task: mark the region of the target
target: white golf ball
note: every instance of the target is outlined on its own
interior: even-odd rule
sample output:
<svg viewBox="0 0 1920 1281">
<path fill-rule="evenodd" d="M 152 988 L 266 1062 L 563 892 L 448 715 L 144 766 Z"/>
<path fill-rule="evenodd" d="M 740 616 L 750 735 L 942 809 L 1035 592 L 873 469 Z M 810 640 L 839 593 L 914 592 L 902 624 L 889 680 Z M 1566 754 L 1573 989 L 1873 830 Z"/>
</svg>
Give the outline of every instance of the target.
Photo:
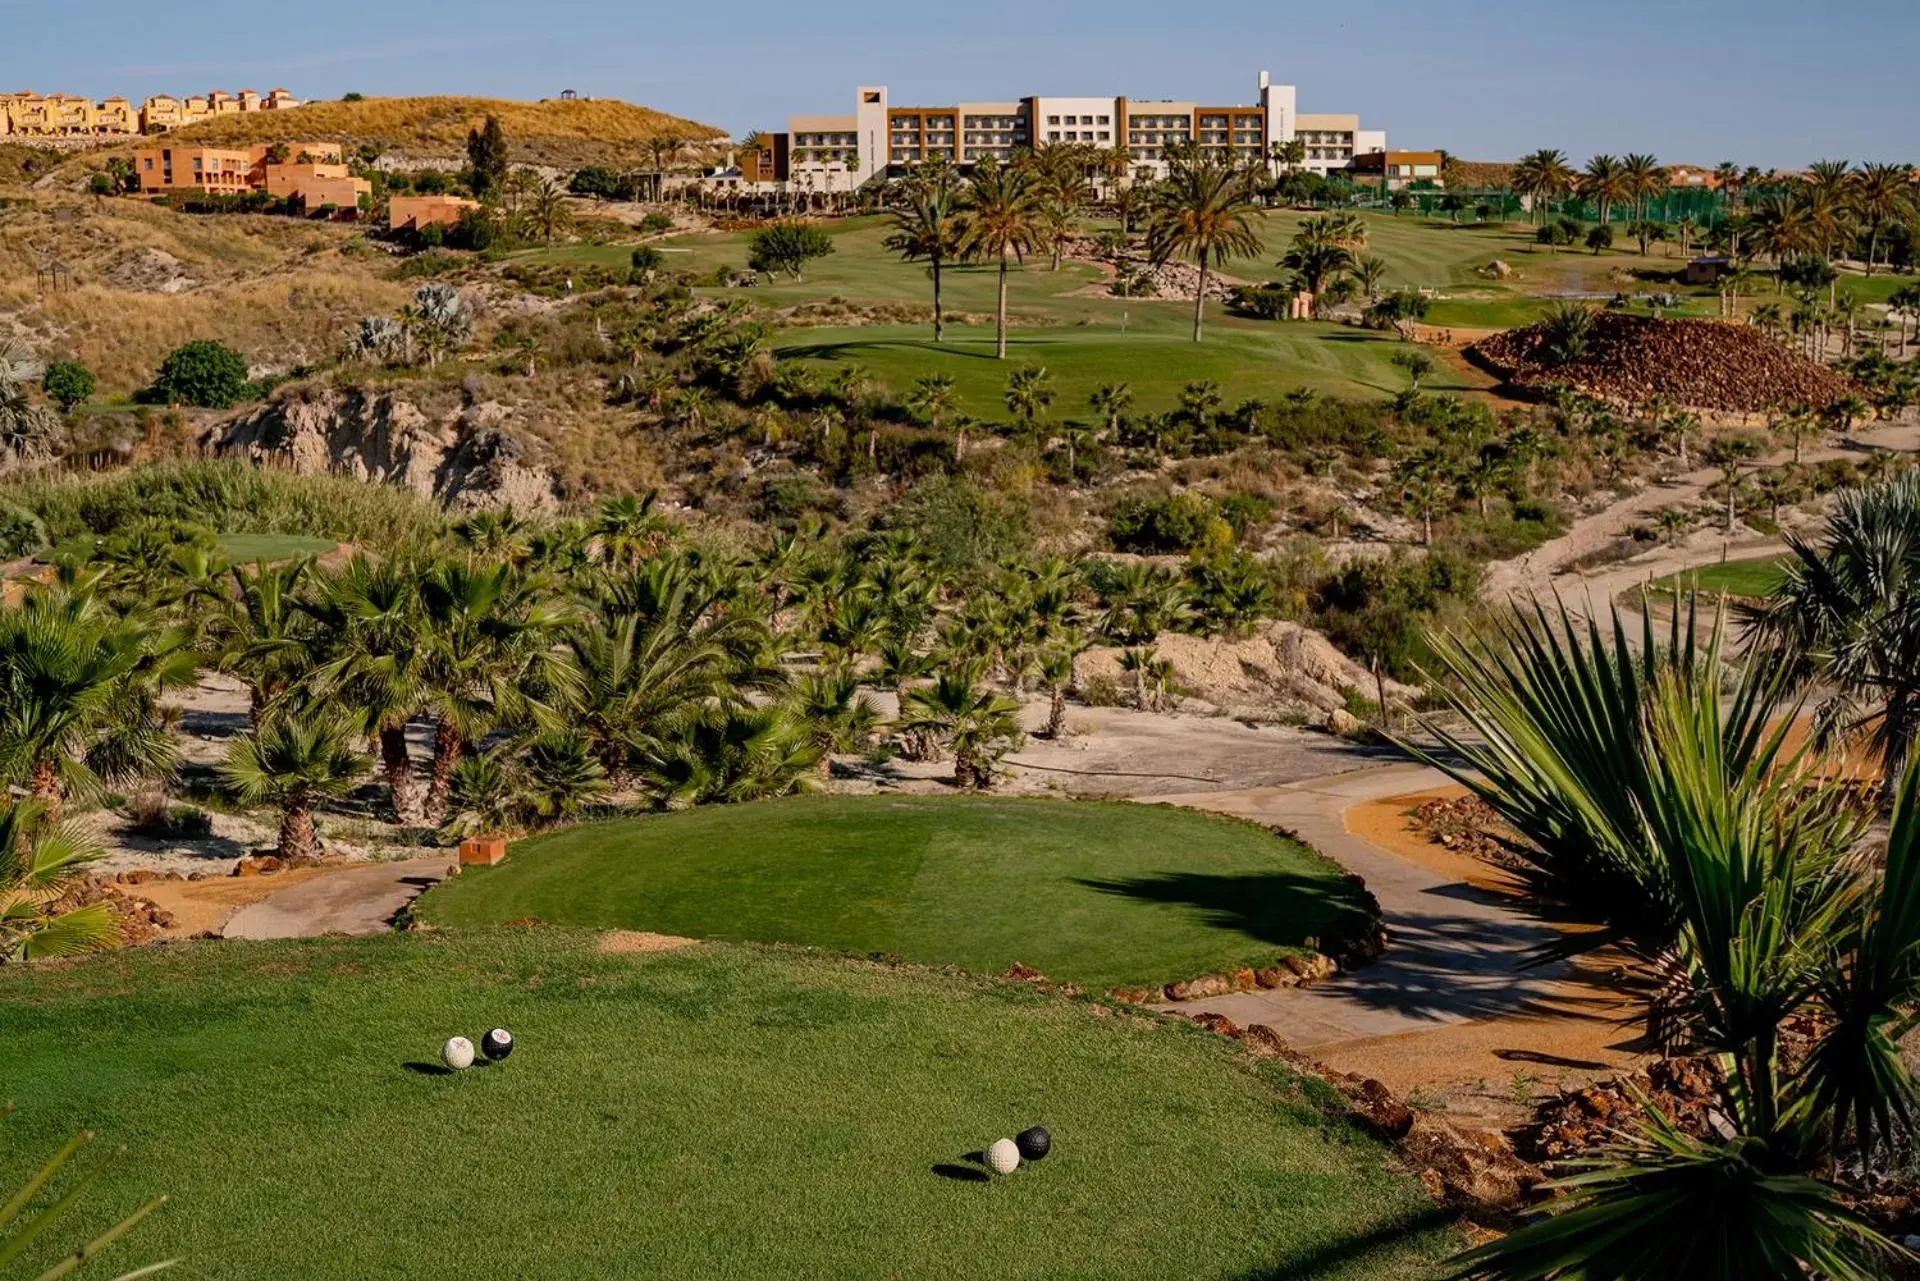
<svg viewBox="0 0 1920 1281">
<path fill-rule="evenodd" d="M 1019 1165 L 1021 1160 L 1017 1145 L 1010 1139 L 1003 1138 L 993 1142 L 986 1150 L 986 1161 L 997 1174 L 1004 1175 L 1011 1174 Z"/>
<path fill-rule="evenodd" d="M 442 1058 L 447 1066 L 455 1070 L 461 1070 L 471 1067 L 475 1060 L 475 1051 L 472 1042 L 463 1036 L 455 1036 L 446 1041 L 442 1050 Z"/>
</svg>

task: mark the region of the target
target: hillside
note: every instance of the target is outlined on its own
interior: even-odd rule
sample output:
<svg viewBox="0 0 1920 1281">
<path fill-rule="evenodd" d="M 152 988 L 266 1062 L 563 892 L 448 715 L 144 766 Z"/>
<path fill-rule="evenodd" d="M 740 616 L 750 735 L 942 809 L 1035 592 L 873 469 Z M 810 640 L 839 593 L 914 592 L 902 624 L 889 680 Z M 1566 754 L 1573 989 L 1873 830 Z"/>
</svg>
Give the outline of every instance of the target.
<svg viewBox="0 0 1920 1281">
<path fill-rule="evenodd" d="M 592 163 L 634 163 L 647 142 L 657 138 L 677 138 L 690 143 L 724 139 L 724 130 L 617 100 L 527 102 L 469 97 L 412 97 L 318 102 L 287 111 L 232 116 L 192 126 L 173 135 L 179 140 L 216 145 L 253 144 L 293 138 L 375 144 L 389 152 L 420 160 L 461 157 L 467 134 L 490 114 L 500 119 L 518 163 L 572 167 Z"/>
</svg>

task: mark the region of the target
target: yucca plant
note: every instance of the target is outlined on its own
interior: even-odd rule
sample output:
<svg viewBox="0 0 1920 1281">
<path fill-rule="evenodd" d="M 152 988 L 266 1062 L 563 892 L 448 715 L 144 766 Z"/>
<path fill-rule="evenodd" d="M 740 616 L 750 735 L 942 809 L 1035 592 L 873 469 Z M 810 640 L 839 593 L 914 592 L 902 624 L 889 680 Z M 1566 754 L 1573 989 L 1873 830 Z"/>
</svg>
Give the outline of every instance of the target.
<svg viewBox="0 0 1920 1281">
<path fill-rule="evenodd" d="M 7 1274 L 12 1265 L 22 1260 L 35 1242 L 41 1240 L 66 1216 L 104 1172 L 99 1166 L 81 1175 L 78 1182 L 54 1198 L 50 1187 L 70 1161 L 95 1139 L 89 1131 L 75 1135 L 29 1178 L 0 1208 L 0 1274 Z M 50 1281 L 71 1275 L 103 1253 L 167 1201 L 165 1195 L 152 1200 L 65 1255 L 37 1275 L 37 1281 Z M 117 1281 L 128 1281 L 154 1275 L 175 1266 L 180 1260 L 171 1259 L 121 1273 Z M 10 1103 L 0 1108 L 0 1121 L 11 1115 L 15 1107 Z"/>
<path fill-rule="evenodd" d="M 1660 1116 L 1561 1186 L 1568 1194 L 1548 1219 L 1463 1257 L 1459 1275 L 1515 1281 L 1552 1278 L 1879 1276 L 1890 1244 L 1868 1231 L 1815 1175 L 1850 1148 L 1867 1161 L 1885 1138 L 1913 1133 L 1915 1086 L 1895 1047 L 1920 1010 L 1920 771 L 1908 771 L 1897 790 L 1888 846 L 1877 861 L 1863 848 L 1870 814 L 1858 791 L 1827 772 L 1811 750 L 1787 745 L 1797 707 L 1778 663 L 1728 663 L 1717 616 L 1704 643 L 1695 640 L 1699 618 L 1681 610 L 1664 640 L 1644 622 L 1636 645 L 1616 612 L 1610 632 L 1537 606 L 1474 637 L 1437 646 L 1469 732 L 1440 735 L 1457 756 L 1435 761 L 1484 798 L 1518 834 L 1512 846 L 1528 863 L 1523 882 L 1545 914 L 1601 925 L 1577 945 L 1614 938 L 1663 970 L 1680 1048 L 1716 1059 L 1726 1080 L 1718 1106 L 1729 1136 L 1713 1142 L 1686 1137 Z M 1819 1030 L 1810 1053 L 1794 1064 L 1782 1057 L 1782 1025 L 1801 1015 Z"/>
</svg>

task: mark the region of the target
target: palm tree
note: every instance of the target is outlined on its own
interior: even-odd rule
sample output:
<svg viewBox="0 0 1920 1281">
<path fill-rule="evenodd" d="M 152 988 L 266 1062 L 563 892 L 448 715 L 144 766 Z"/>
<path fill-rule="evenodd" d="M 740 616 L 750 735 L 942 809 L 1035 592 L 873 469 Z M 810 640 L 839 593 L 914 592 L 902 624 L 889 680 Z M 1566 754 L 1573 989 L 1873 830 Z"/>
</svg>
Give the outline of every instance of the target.
<svg viewBox="0 0 1920 1281">
<path fill-rule="evenodd" d="M 311 604 L 325 639 L 327 658 L 310 677 L 313 692 L 338 700 L 361 717 L 363 730 L 376 739 L 395 821 L 405 824 L 419 823 L 421 815 L 406 737 L 406 724 L 425 707 L 429 697 L 428 647 L 419 592 L 420 567 L 397 558 L 377 562 L 357 556 L 339 571 L 319 581 L 319 599 Z"/>
<path fill-rule="evenodd" d="M 1021 261 L 1038 246 L 1044 223 L 1031 170 L 1021 165 L 1003 165 L 989 156 L 976 164 L 968 182 L 960 239 L 962 255 L 969 259 L 995 261 L 998 273 L 996 311 L 996 359 L 1006 358 L 1008 272 L 1012 261 Z"/>
<path fill-rule="evenodd" d="M 197 664 L 185 638 L 137 614 L 121 615 L 88 589 L 32 591 L 20 605 L 0 611 L 0 773 L 23 786 L 54 815 L 69 794 L 95 795 L 104 784 L 148 776 L 170 769 L 178 750 L 159 700 L 166 690 L 191 681 Z"/>
<path fill-rule="evenodd" d="M 556 236 L 566 231 L 573 225 L 574 218 L 564 188 L 551 177 L 540 179 L 530 192 L 524 216 L 545 243 L 551 243 Z"/>
<path fill-rule="evenodd" d="M 350 748 L 354 729 L 346 719 L 310 703 L 303 707 L 290 707 L 270 715 L 259 728 L 233 741 L 221 775 L 245 804 L 272 803 L 282 810 L 277 852 L 282 859 L 317 858 L 322 852 L 312 813 L 321 802 L 350 793 L 367 771 L 370 761 Z"/>
<path fill-rule="evenodd" d="M 561 601 L 532 591 L 509 565 L 476 568 L 461 561 L 445 561 L 431 566 L 420 580 L 425 697 L 422 704 L 435 726 L 432 770 L 421 818 L 436 827 L 445 815 L 454 769 L 468 747 L 502 726 L 531 724 L 542 729 L 558 728 L 578 686 L 577 674 L 561 647 L 561 627 L 568 617 Z"/>
<path fill-rule="evenodd" d="M 1108 382 L 1098 385 L 1089 395 L 1089 406 L 1104 419 L 1106 432 L 1111 436 L 1117 436 L 1122 418 L 1133 403 L 1134 395 L 1129 384 L 1122 382 Z"/>
<path fill-rule="evenodd" d="M 942 289 L 944 267 L 964 255 L 966 226 L 963 194 L 958 174 L 945 162 L 934 162 L 920 167 L 900 187 L 900 203 L 888 211 L 891 229 L 884 242 L 886 248 L 908 261 L 926 260 L 932 284 L 934 341 L 941 342 L 945 334 Z"/>
<path fill-rule="evenodd" d="M 791 699 L 790 711 L 805 728 L 808 739 L 819 755 L 817 770 L 823 778 L 828 774 L 831 753 L 858 752 L 868 745 L 879 722 L 879 713 L 871 699 L 859 690 L 859 680 L 848 670 L 808 674 L 799 681 Z"/>
<path fill-rule="evenodd" d="M 1630 193 L 1630 183 L 1619 161 L 1611 155 L 1601 154 L 1590 159 L 1577 184 L 1581 196 L 1594 201 L 1597 207 L 1597 221 L 1602 227 L 1608 224 L 1612 206 Z"/>
<path fill-rule="evenodd" d="M 1025 432 L 1032 432 L 1043 419 L 1054 398 L 1050 375 L 1044 367 L 1027 364 L 1014 371 L 1009 379 L 1004 395 L 1004 403 Z"/>
<path fill-rule="evenodd" d="M 1016 700 L 983 687 L 974 671 L 964 668 L 941 673 L 931 687 L 909 691 L 901 728 L 942 743 L 954 754 L 954 782 L 963 789 L 983 789 L 991 786 L 997 762 L 1025 738 L 1019 719 L 1019 705 Z"/>
<path fill-rule="evenodd" d="M 1354 277 L 1365 293 L 1369 300 L 1377 299 L 1389 268 L 1385 260 L 1377 256 L 1363 256 L 1354 261 L 1351 269 Z"/>
<path fill-rule="evenodd" d="M 77 955 L 118 946 L 121 939 L 120 922 L 109 900 L 63 910 L 58 907 L 89 865 L 105 852 L 74 827 L 52 824 L 46 805 L 25 799 L 0 805 L 0 963 Z"/>
<path fill-rule="evenodd" d="M 1657 159 L 1653 155 L 1642 153 L 1629 153 L 1620 162 L 1621 181 L 1625 196 L 1633 203 L 1633 221 L 1644 225 L 1647 220 L 1647 207 L 1651 197 L 1660 193 L 1664 187 L 1664 174 Z M 1645 256 L 1646 249 L 1643 241 L 1641 253 Z"/>
<path fill-rule="evenodd" d="M 959 395 L 955 381 L 950 375 L 932 374 L 918 378 L 906 397 L 906 404 L 910 410 L 926 420 L 935 431 L 941 430 L 946 420 L 959 405 Z M 965 441 L 964 426 L 960 426 L 955 438 L 955 461 L 964 457 Z"/>
<path fill-rule="evenodd" d="M 676 809 L 702 804 L 739 803 L 789 796 L 807 789 L 821 753 L 810 743 L 807 727 L 784 706 L 708 708 L 648 753 L 644 766 L 644 784 L 660 807 Z"/>
<path fill-rule="evenodd" d="M 1562 151 L 1551 149 L 1541 149 L 1524 157 L 1516 164 L 1513 179 L 1515 189 L 1530 198 L 1531 210 L 1543 223 L 1549 211 L 1547 201 L 1550 197 L 1567 193 L 1574 185 L 1575 175 Z"/>
<path fill-rule="evenodd" d="M 1870 163 L 1852 173 L 1850 180 L 1850 193 L 1854 211 L 1866 225 L 1869 238 L 1867 276 L 1873 275 L 1881 233 L 1888 225 L 1897 221 L 1913 222 L 1912 170 L 1907 165 Z"/>
<path fill-rule="evenodd" d="M 1155 190 L 1149 210 L 1146 243 L 1150 260 L 1162 264 L 1179 255 L 1193 259 L 1198 267 L 1192 335 L 1196 343 L 1202 339 L 1209 266 L 1222 266 L 1233 257 L 1258 255 L 1263 243 L 1254 222 L 1256 206 L 1245 172 L 1227 165 L 1208 163 L 1176 163 L 1166 180 Z"/>
<path fill-rule="evenodd" d="M 1342 245 L 1321 240 L 1310 240 L 1304 243 L 1296 242 L 1281 259 L 1279 265 L 1295 274 L 1299 289 L 1316 297 L 1335 279 L 1355 266 L 1352 251 Z"/>
<path fill-rule="evenodd" d="M 1789 534 L 1784 583 L 1776 594 L 1747 617 L 1751 638 L 1802 674 L 1818 679 L 1836 692 L 1819 708 L 1818 724 L 1828 735 L 1865 735 L 1881 758 L 1889 790 L 1904 769 L 1920 731 L 1920 558 L 1920 479 L 1910 473 L 1879 485 L 1842 492 L 1816 541 Z"/>
</svg>

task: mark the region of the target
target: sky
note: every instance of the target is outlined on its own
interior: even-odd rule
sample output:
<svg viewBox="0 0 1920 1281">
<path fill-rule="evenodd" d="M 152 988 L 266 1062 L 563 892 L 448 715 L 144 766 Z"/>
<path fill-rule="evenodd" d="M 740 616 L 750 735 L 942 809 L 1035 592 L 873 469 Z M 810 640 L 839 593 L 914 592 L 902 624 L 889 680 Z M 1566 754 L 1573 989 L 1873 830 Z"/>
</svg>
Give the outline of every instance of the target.
<svg viewBox="0 0 1920 1281">
<path fill-rule="evenodd" d="M 1317 5 L 1245 0 L 1203 5 L 1174 0 L 974 0 L 957 6 L 914 0 L 735 0 L 664 4 L 656 0 L 411 0 L 329 0 L 295 4 L 282 0 L 0 0 L 0 87 L 105 96 L 284 86 L 302 98 L 447 93 L 536 99 L 563 91 L 638 102 L 741 134 L 753 128 L 781 129 L 788 114 L 851 112 L 855 85 L 886 84 L 896 105 L 1076 94 L 1191 99 L 1223 105 L 1254 101 L 1259 70 L 1298 87 L 1302 112 L 1356 112 L 1398 148 L 1444 148 L 1464 158 L 1498 160 L 1550 145 L 1579 160 L 1597 152 L 1649 151 L 1668 163 L 1800 166 L 1819 158 L 1920 162 L 1920 3 L 1900 0 L 1630 0 L 1602 6 L 1495 0 L 1333 0 Z"/>
</svg>

